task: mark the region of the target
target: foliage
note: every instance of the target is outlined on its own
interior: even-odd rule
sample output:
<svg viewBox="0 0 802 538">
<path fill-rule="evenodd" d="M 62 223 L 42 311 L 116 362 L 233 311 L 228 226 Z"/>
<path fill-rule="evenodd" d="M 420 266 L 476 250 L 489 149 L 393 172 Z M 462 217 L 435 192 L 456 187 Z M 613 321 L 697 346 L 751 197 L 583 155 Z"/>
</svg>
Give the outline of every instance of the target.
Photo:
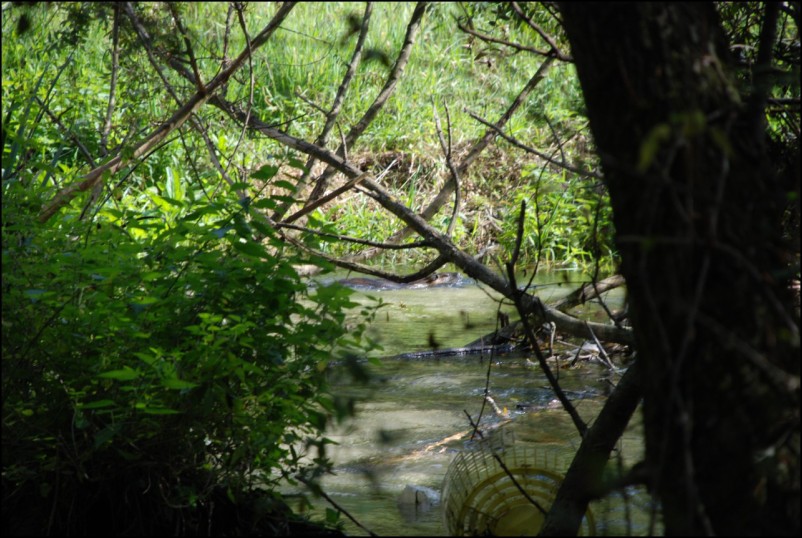
<svg viewBox="0 0 802 538">
<path fill-rule="evenodd" d="M 248 218 L 248 210 L 233 201 L 187 204 L 163 198 L 178 211 L 172 224 L 132 211 L 107 211 L 92 224 L 67 214 L 50 224 L 38 225 L 24 208 L 39 204 L 41 191 L 25 175 L 4 183 L 3 240 L 3 414 L 4 518 L 38 496 L 56 515 L 47 528 L 80 531 L 81 512 L 71 513 L 69 498 L 81 498 L 81 484 L 117 485 L 118 500 L 150 490 L 159 491 L 167 506 L 193 507 L 203 505 L 217 487 L 233 493 L 272 488 L 278 479 L 325 465 L 325 438 L 319 438 L 330 416 L 343 414 L 327 391 L 323 374 L 329 361 L 357 351 L 363 326 L 345 327 L 345 310 L 353 306 L 344 288 L 307 289 L 291 265 L 305 261 L 282 247 L 269 229 Z M 253 226 L 267 234 L 269 247 L 251 239 Z M 314 465 L 301 459 L 314 447 L 319 449 Z M 83 510 L 96 510 L 91 498 Z"/>
<path fill-rule="evenodd" d="M 281 478 L 315 477 L 327 468 L 325 429 L 328 422 L 347 413 L 348 404 L 331 395 L 324 374 L 329 362 L 363 352 L 364 323 L 346 324 L 346 314 L 353 306 L 347 289 L 334 287 L 309 289 L 293 267 L 305 263 L 326 264 L 288 249 L 249 202 L 236 198 L 236 185 L 210 196 L 218 179 L 204 172 L 193 177 L 186 169 L 184 145 L 173 145 L 173 154 L 161 153 L 126 173 L 131 183 L 110 188 L 109 202 L 98 211 L 76 203 L 43 225 L 36 220 L 37 211 L 59 186 L 77 182 L 84 157 L 65 137 L 81 140 L 91 156 L 104 153 L 96 134 L 103 122 L 95 111 L 104 109 L 102 79 L 90 75 L 99 59 L 85 51 L 67 52 L 56 47 L 57 31 L 32 51 L 16 41 L 3 46 L 3 313 L 2 322 L 4 531 L 15 533 L 196 533 L 213 526 L 213 506 L 242 508 L 251 494 L 275 498 L 274 486 Z M 121 120 L 144 113 L 155 104 L 133 100 L 120 107 Z M 225 532 L 251 524 L 230 513 Z M 268 502 L 270 513 L 284 513 L 279 499 Z M 264 208 L 279 202 L 268 196 L 258 204 Z"/>
<path fill-rule="evenodd" d="M 480 3 L 430 5 L 403 80 L 385 107 L 348 152 L 353 155 L 371 155 L 388 150 L 408 161 L 440 161 L 434 169 L 398 171 L 401 194 L 421 208 L 447 174 L 437 143 L 432 105 L 450 107 L 454 146 L 459 152 L 487 128 L 469 117 L 468 111 L 492 120 L 503 112 L 541 61 L 531 54 L 516 52 L 455 29 L 457 20 L 482 33 L 492 33 L 503 39 L 529 44 L 535 39 L 530 28 L 511 22 L 510 12 Z M 49 139 L 78 138 L 92 155 L 103 154 L 140 138 L 150 125 L 178 105 L 151 64 L 126 17 L 121 17 L 118 99 L 105 146 L 96 134 L 102 130 L 109 93 L 109 31 L 115 14 L 110 6 L 60 5 L 25 8 L 33 28 L 4 45 L 4 98 L 27 94 L 30 84 L 46 71 L 65 64 L 58 91 L 44 103 L 64 127 L 60 129 L 44 115 L 38 125 L 50 131 Z M 311 141 L 320 132 L 325 118 L 313 104 L 326 108 L 334 96 L 356 39 L 349 31 L 349 21 L 363 13 L 351 3 L 301 3 L 265 49 L 267 61 L 253 61 L 253 89 L 247 71 L 230 82 L 225 91 L 226 98 L 252 108 L 252 115 Z M 570 64 L 552 67 L 524 110 L 510 119 L 509 133 L 537 147 L 557 143 L 566 159 L 588 159 L 587 146 L 574 134 L 583 128 L 581 92 Z M 519 155 L 505 160 L 500 168 L 496 159 L 480 159 L 463 179 L 464 210 L 460 215 L 458 240 L 469 250 L 479 251 L 491 241 L 506 241 L 475 223 L 485 218 L 483 202 L 472 200 L 487 191 L 505 220 L 514 219 L 518 208 L 508 204 L 524 166 L 540 165 L 537 159 Z M 392 60 L 403 40 L 404 24 L 414 6 L 410 3 L 375 5 L 365 55 L 343 104 L 340 130 L 359 119 L 380 89 L 388 73 L 388 63 L 376 60 L 378 53 Z M 153 155 L 127 180 L 115 198 L 152 186 L 159 190 L 169 173 L 212 187 L 222 178 L 206 156 L 208 144 L 189 128 Z M 194 45 L 200 71 L 208 78 L 219 68 L 219 61 L 246 46 L 241 32 L 226 32 L 224 21 L 236 18 L 225 4 L 176 4 Z M 250 171 L 286 152 L 271 141 L 243 136 L 241 130 L 210 109 L 201 109 L 198 120 L 208 128 L 224 169 Z M 338 233 L 365 239 L 383 241 L 397 229 L 397 222 L 359 197 L 346 197 L 319 215 L 322 225 L 337 223 Z M 174 56 L 186 54 L 171 10 L 163 4 L 134 4 L 134 8 L 148 29 L 153 47 Z M 274 7 L 253 3 L 244 7 L 243 18 L 249 29 L 257 28 Z M 179 98 L 194 89 L 169 69 L 162 69 L 166 80 Z M 86 157 L 74 151 L 57 157 L 61 165 L 81 166 Z M 557 30 L 555 18 L 536 10 L 529 14 L 550 31 Z M 32 35 L 45 36 L 40 42 L 50 48 L 48 54 L 30 55 Z M 349 252 L 349 246 L 323 242 L 322 249 L 334 254 Z M 565 251 L 570 258 L 550 260 L 559 263 L 583 263 L 583 258 Z M 17 115 L 12 113 L 3 128 L 7 134 Z M 249 193 L 255 200 L 263 193 L 256 184 Z M 75 49 L 64 48 L 66 28 Z M 317 24 L 322 17 L 333 24 Z M 520 151 L 507 147 L 511 156 Z M 69 63 L 63 60 L 72 49 Z"/>
<path fill-rule="evenodd" d="M 2 135 L 3 227 L 3 451 L 4 519 L 33 532 L 90 532 L 90 513 L 107 513 L 93 524 L 109 533 L 151 532 L 170 519 L 187 533 L 204 525 L 199 514 L 224 498 L 239 504 L 243 493 L 271 490 L 277 479 L 322 472 L 326 467 L 324 427 L 349 406 L 331 396 L 322 375 L 328 362 L 364 351 L 363 325 L 347 325 L 348 291 L 336 288 L 308 289 L 293 268 L 302 263 L 325 264 L 286 246 L 264 216 L 301 195 L 295 182 L 304 171 L 297 155 L 272 142 L 251 135 L 208 106 L 152 153 L 102 182 L 102 188 L 80 197 L 44 225 L 36 221 L 38 210 L 62 188 L 80 182 L 83 173 L 115 155 L 130 156 L 131 148 L 197 89 L 169 69 L 157 73 L 150 53 L 185 58 L 186 44 L 175 23 L 181 17 L 205 81 L 214 76 L 223 58 L 230 58 L 247 45 L 242 31 L 225 32 L 224 20 L 239 21 L 232 4 L 132 4 L 151 37 L 141 41 L 119 4 L 65 3 L 3 7 Z M 387 150 L 425 165 L 408 167 L 391 186 L 410 207 L 421 208 L 445 175 L 436 141 L 432 105 L 449 104 L 456 152 L 485 131 L 463 108 L 492 119 L 502 113 L 537 66 L 538 59 L 488 44 L 453 29 L 462 8 L 446 3 L 431 5 L 404 79 L 387 106 L 349 152 L 368 155 Z M 353 48 L 347 20 L 356 12 L 350 3 L 302 4 L 265 48 L 267 61 L 259 61 L 242 70 L 225 89 L 225 97 L 250 108 L 254 116 L 310 140 L 319 133 L 325 119 L 311 103 L 329 106 Z M 554 262 L 583 263 L 591 259 L 587 227 L 596 198 L 577 182 L 550 171 L 539 187 L 524 187 L 516 195 L 537 197 L 539 210 L 528 252 Z M 483 224 L 487 208 L 473 198 L 487 194 L 506 224 L 517 218 L 517 204 L 505 203 L 520 184 L 529 184 L 535 160 L 511 157 L 500 167 L 488 158 L 464 179 L 466 199 L 453 236 L 463 245 L 482 246 L 494 238 L 510 244 L 509 228 L 490 238 Z M 362 63 L 340 116 L 343 125 L 357 121 L 381 88 L 402 40 L 412 4 L 377 4 Z M 554 68 L 526 112 L 515 116 L 507 126 L 516 137 L 545 144 L 582 126 L 580 92 L 570 68 Z M 398 224 L 356 196 L 311 216 L 308 227 L 383 241 Z M 509 39 L 532 39 L 526 27 L 495 25 L 494 15 L 474 6 L 471 24 L 492 26 Z M 247 4 L 241 15 L 251 31 L 276 9 L 272 5 Z M 342 247 L 308 235 L 306 244 L 340 253 Z M 111 62 L 114 28 L 119 31 L 119 70 Z M 443 230 L 449 225 L 450 212 L 441 211 L 434 221 Z M 150 529 L 140 514 L 160 512 Z M 560 144 L 569 157 L 583 148 Z M 573 188 L 559 195 L 562 182 Z"/>
<path fill-rule="evenodd" d="M 555 172 L 544 169 L 538 170 L 524 168 L 522 186 L 511 201 L 507 218 L 503 221 L 500 242 L 509 255 L 514 248 L 520 215 L 514 210 L 521 207 L 521 201 L 526 201 L 529 209 L 525 215 L 525 233 L 521 248 L 526 259 L 534 259 L 549 264 L 576 267 L 585 267 L 601 262 L 601 269 L 608 271 L 613 269 L 611 263 L 616 257 L 611 248 L 614 232 L 611 206 L 602 185 L 594 185 L 587 181 L 569 177 L 565 172 Z"/>
</svg>

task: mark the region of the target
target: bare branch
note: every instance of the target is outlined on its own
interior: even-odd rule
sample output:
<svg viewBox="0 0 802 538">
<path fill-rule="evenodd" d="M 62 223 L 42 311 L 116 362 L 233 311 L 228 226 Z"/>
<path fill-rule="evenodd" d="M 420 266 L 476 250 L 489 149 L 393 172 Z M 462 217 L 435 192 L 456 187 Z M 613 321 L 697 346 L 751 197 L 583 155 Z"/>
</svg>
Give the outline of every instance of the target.
<svg viewBox="0 0 802 538">
<path fill-rule="evenodd" d="M 433 101 L 433 109 L 436 129 L 439 141 L 454 184 L 454 188 L 455 196 L 451 219 L 447 231 L 447 235 L 451 237 L 453 232 L 460 206 L 460 179 L 458 171 L 453 162 L 452 155 L 452 134 L 450 117 L 447 104 L 444 105 L 446 111 L 448 132 L 448 144 L 446 144 L 443 135 L 439 117 L 435 103 Z"/>
<path fill-rule="evenodd" d="M 39 222 L 45 222 L 62 207 L 69 203 L 79 193 L 94 187 L 102 178 L 104 173 L 114 174 L 124 166 L 144 155 L 154 148 L 161 142 L 173 131 L 178 128 L 199 108 L 208 101 L 216 90 L 236 72 L 249 55 L 249 51 L 245 50 L 234 60 L 228 70 L 223 71 L 211 81 L 207 87 L 207 92 L 195 94 L 165 122 L 143 141 L 138 144 L 131 154 L 124 159 L 118 155 L 90 172 L 80 181 L 60 190 L 42 209 L 38 217 Z M 272 19 L 254 40 L 253 45 L 254 50 L 265 43 L 279 25 L 286 17 L 295 4 L 289 2 L 282 5 Z"/>
<path fill-rule="evenodd" d="M 250 116 L 253 107 L 255 82 L 254 76 L 251 39 L 247 30 L 247 26 L 244 18 L 242 5 L 236 2 L 235 7 L 237 12 L 238 20 L 246 40 L 246 45 L 249 52 L 248 56 L 249 68 L 249 97 L 247 109 L 248 116 Z M 232 155 L 236 154 L 244 137 L 247 128 L 244 125 L 243 128 L 232 152 Z"/>
<path fill-rule="evenodd" d="M 423 16 L 427 6 L 427 2 L 419 2 L 416 6 L 409 23 L 408 23 L 404 42 L 384 86 L 362 117 L 351 129 L 336 152 L 340 155 L 345 155 L 346 148 L 351 147 L 357 139 L 370 124 L 392 94 L 405 69 Z M 336 173 L 336 169 L 329 168 L 322 173 L 318 180 L 314 194 L 320 195 L 326 189 L 328 180 Z"/>
<path fill-rule="evenodd" d="M 151 39 L 147 31 L 141 23 L 136 15 L 131 4 L 127 3 L 125 6 L 126 13 L 130 20 L 136 32 L 152 66 L 159 76 L 168 92 L 179 106 L 181 105 L 181 100 L 177 93 L 170 83 L 160 64 L 156 58 L 156 52 L 153 48 Z M 217 150 L 214 144 L 211 140 L 206 130 L 197 119 L 194 114 L 189 120 L 194 129 L 201 135 L 210 157 L 210 159 L 222 178 L 231 186 L 235 183 L 228 174 L 227 169 L 223 167 L 217 156 Z M 245 197 L 244 191 L 237 191 L 239 198 Z"/>
<path fill-rule="evenodd" d="M 371 536 L 379 536 L 363 525 L 345 509 L 341 506 L 322 490 L 318 487 L 314 487 L 314 491 L 323 497 L 339 512 L 343 514 L 351 520 L 356 525 Z M 294 477 L 312 489 L 312 482 L 311 482 L 299 474 Z"/>
<path fill-rule="evenodd" d="M 47 103 L 43 101 L 37 96 L 34 97 L 37 103 L 45 113 L 59 128 L 63 133 L 70 137 L 77 146 L 89 165 L 95 168 L 96 164 L 93 157 L 88 149 L 77 136 L 74 132 L 69 129 L 62 123 L 60 118 L 54 114 L 49 108 Z"/>
<path fill-rule="evenodd" d="M 603 491 L 593 489 L 588 485 L 597 485 L 602 483 L 601 477 L 609 459 L 610 454 L 626 428 L 642 397 L 642 367 L 640 360 L 636 360 L 627 370 L 621 378 L 592 425 L 586 432 L 560 487 L 540 532 L 546 536 L 564 534 L 569 531 L 575 534 L 587 509 L 589 501 L 602 495 Z"/>
<path fill-rule="evenodd" d="M 360 181 L 383 207 L 396 216 L 443 256 L 447 262 L 451 262 L 463 271 L 468 276 L 486 284 L 506 297 L 512 297 L 512 290 L 508 281 L 454 245 L 450 239 L 434 228 L 420 215 L 410 209 L 398 200 L 378 183 L 367 176 Z M 249 123 L 249 127 L 289 147 L 309 155 L 313 155 L 319 160 L 328 164 L 348 177 L 355 178 L 361 176 L 364 172 L 331 151 L 290 135 L 251 116 Z M 583 336 L 587 334 L 587 328 L 582 321 L 549 307 L 545 307 L 538 297 L 526 294 L 520 298 L 525 310 L 548 321 L 553 321 L 562 330 L 568 333 Z M 631 330 L 598 323 L 591 323 L 590 327 L 601 339 L 628 344 L 634 341 Z M 242 122 L 245 118 L 245 113 L 216 94 L 208 102 L 217 107 L 236 120 Z M 368 274 L 377 274 L 373 269 L 352 261 L 336 260 L 337 265 Z"/>
<path fill-rule="evenodd" d="M 319 230 L 287 223 L 286 222 L 274 223 L 276 229 L 287 228 L 339 241 L 341 241 L 388 250 L 408 250 L 427 247 L 431 247 L 431 245 L 424 241 L 404 244 L 384 243 L 356 238 L 339 234 L 330 233 Z"/>
<path fill-rule="evenodd" d="M 340 187 L 321 198 L 306 206 L 283 221 L 283 223 L 290 223 L 307 214 L 317 208 L 356 186 L 363 179 L 368 176 L 365 172 L 359 176 L 350 180 Z M 396 164 L 397 160 L 393 160 L 391 163 L 376 179 L 379 180 L 388 173 L 391 168 Z"/>
<path fill-rule="evenodd" d="M 112 31 L 112 50 L 111 57 L 112 61 L 111 72 L 111 78 L 109 86 L 109 96 L 106 117 L 101 135 L 100 146 L 102 152 L 108 152 L 108 138 L 111 130 L 112 118 L 115 107 L 116 91 L 119 67 L 119 33 L 120 13 L 121 7 L 119 3 L 114 3 L 114 15 Z"/>
<path fill-rule="evenodd" d="M 419 27 L 427 6 L 427 2 L 419 2 L 416 6 L 406 30 L 405 39 L 394 65 L 384 86 L 363 116 L 352 128 L 346 136 L 346 144 L 352 147 L 357 138 L 362 134 L 382 108 L 394 91 L 397 84 L 401 77 L 408 62 Z"/>
<path fill-rule="evenodd" d="M 334 126 L 341 110 L 344 99 L 351 82 L 361 61 L 362 53 L 366 39 L 373 7 L 370 1 L 366 5 L 356 45 L 345 74 L 336 94 L 330 111 L 320 110 L 326 115 L 326 121 L 322 130 L 316 141 L 317 145 L 323 147 L 327 145 L 330 132 Z M 307 205 L 320 198 L 327 187 L 327 178 L 321 176 L 318 180 L 307 201 Z M 311 156 L 307 161 L 304 173 L 299 183 L 305 184 L 308 180 L 315 161 Z M 342 140 L 343 155 L 347 157 L 346 141 Z"/>
<path fill-rule="evenodd" d="M 597 282 L 595 281 L 577 289 L 556 303 L 551 305 L 554 308 L 563 311 L 578 305 L 582 304 L 591 299 L 599 296 L 607 291 L 623 286 L 625 283 L 623 276 L 619 275 L 614 275 Z"/>
<path fill-rule="evenodd" d="M 176 7 L 174 3 L 168 2 L 167 4 L 177 28 L 182 35 L 193 72 L 195 76 L 195 80 L 199 93 L 205 93 L 206 89 L 202 81 L 202 79 L 189 36 Z"/>
<path fill-rule="evenodd" d="M 462 177 L 473 162 L 478 156 L 495 138 L 499 129 L 505 125 L 519 107 L 523 104 L 530 93 L 544 77 L 555 58 L 549 57 L 541 65 L 527 83 L 513 102 L 497 121 L 495 130 L 487 130 L 482 137 L 473 145 L 457 167 L 458 176 Z M 440 192 L 420 214 L 425 220 L 431 219 L 447 201 L 456 186 L 453 182 L 446 182 Z M 405 227 L 394 234 L 388 241 L 397 242 L 408 236 L 413 231 L 410 227 Z M 366 260 L 377 253 L 372 251 L 367 251 L 352 259 Z"/>
<path fill-rule="evenodd" d="M 457 24 L 460 30 L 476 37 L 482 41 L 496 43 L 516 49 L 518 51 L 524 51 L 547 57 L 553 56 L 553 53 L 549 51 L 542 51 L 535 48 L 501 39 L 476 31 L 465 26 L 459 21 Z"/>
<path fill-rule="evenodd" d="M 491 128 L 499 135 L 512 144 L 549 162 L 579 175 L 585 177 L 601 180 L 604 177 L 594 171 L 585 171 L 573 165 L 559 161 L 535 149 L 520 142 L 516 139 L 508 135 L 496 126 L 478 116 L 468 110 L 468 114 L 477 121 Z"/>
<path fill-rule="evenodd" d="M 524 233 L 524 223 L 526 207 L 526 202 L 522 199 L 514 250 L 510 259 L 506 264 L 507 274 L 512 292 L 511 296 L 521 319 L 527 341 L 535 355 L 540 366 L 555 394 L 571 418 L 581 437 L 584 437 L 587 430 L 587 426 L 578 413 L 576 409 L 560 387 L 559 383 L 548 365 L 545 357 L 540 349 L 534 330 L 530 321 L 529 312 L 521 299 L 527 295 L 517 288 L 515 270 Z"/>
<path fill-rule="evenodd" d="M 563 61 L 571 62 L 573 61 L 571 57 L 561 52 L 555 40 L 526 15 L 521 9 L 517 2 L 512 2 L 511 5 L 521 19 L 523 20 L 532 28 L 548 43 L 552 50 L 554 55 L 559 59 Z"/>
</svg>

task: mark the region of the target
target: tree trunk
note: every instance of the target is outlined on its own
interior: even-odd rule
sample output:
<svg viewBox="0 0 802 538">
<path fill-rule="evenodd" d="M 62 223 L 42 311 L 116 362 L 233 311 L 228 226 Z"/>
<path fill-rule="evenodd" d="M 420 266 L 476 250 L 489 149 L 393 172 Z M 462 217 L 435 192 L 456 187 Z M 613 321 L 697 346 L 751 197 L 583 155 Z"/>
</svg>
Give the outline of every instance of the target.
<svg viewBox="0 0 802 538">
<path fill-rule="evenodd" d="M 789 280 L 798 269 L 798 246 L 782 242 L 781 225 L 789 194 L 798 192 L 798 147 L 794 149 L 795 168 L 783 169 L 763 133 L 762 116 L 742 103 L 731 72 L 728 52 L 714 7 L 705 3 L 642 3 L 621 5 L 564 3 L 561 8 L 613 206 L 623 274 L 629 287 L 630 311 L 643 373 L 646 463 L 651 489 L 662 504 L 666 534 L 798 534 L 799 528 L 799 319 L 789 292 Z"/>
</svg>

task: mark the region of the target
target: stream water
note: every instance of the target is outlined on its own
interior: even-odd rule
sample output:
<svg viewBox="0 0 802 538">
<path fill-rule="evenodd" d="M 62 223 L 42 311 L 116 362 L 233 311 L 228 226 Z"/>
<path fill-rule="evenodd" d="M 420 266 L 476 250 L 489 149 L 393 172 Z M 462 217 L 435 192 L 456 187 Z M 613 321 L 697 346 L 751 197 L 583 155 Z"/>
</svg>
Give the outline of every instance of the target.
<svg viewBox="0 0 802 538">
<path fill-rule="evenodd" d="M 540 368 L 529 362 L 530 357 L 509 355 L 500 357 L 470 357 L 423 360 L 382 359 L 379 365 L 369 365 L 370 382 L 355 382 L 343 368 L 334 368 L 330 376 L 338 394 L 356 399 L 356 415 L 327 432 L 327 437 L 337 442 L 327 453 L 335 465 L 335 474 L 322 479 L 323 490 L 365 528 L 360 527 L 343 516 L 347 535 L 368 535 L 367 529 L 378 535 L 439 536 L 449 535 L 443 512 L 443 499 L 436 500 L 429 506 L 399 503 L 400 494 L 408 486 L 427 488 L 439 496 L 450 463 L 460 453 L 497 440 L 549 451 L 569 462 L 579 444 L 579 436 L 567 413 L 560 408 Z M 372 302 L 367 296 L 380 297 L 384 304 L 369 331 L 384 347 L 376 356 L 430 349 L 433 342 L 443 347 L 458 347 L 495 330 L 499 296 L 472 284 L 466 287 L 355 293 L 356 301 Z M 592 421 L 621 374 L 593 362 L 581 361 L 573 368 L 559 369 L 560 384 L 574 402 L 585 421 Z M 596 534 L 646 534 L 650 531 L 647 495 L 631 489 L 625 500 L 618 496 L 593 506 Z M 617 454 L 626 466 L 638 461 L 643 451 L 639 417 L 619 442 Z M 581 275 L 567 273 L 542 276 L 539 294 L 548 303 L 572 291 L 577 285 L 555 285 L 566 280 L 580 281 Z M 313 515 L 321 518 L 329 504 L 322 499 L 313 499 Z M 606 298 L 614 308 L 621 304 L 621 291 Z M 483 405 L 486 387 L 496 406 Z M 476 422 L 485 442 L 474 433 L 471 421 Z"/>
</svg>

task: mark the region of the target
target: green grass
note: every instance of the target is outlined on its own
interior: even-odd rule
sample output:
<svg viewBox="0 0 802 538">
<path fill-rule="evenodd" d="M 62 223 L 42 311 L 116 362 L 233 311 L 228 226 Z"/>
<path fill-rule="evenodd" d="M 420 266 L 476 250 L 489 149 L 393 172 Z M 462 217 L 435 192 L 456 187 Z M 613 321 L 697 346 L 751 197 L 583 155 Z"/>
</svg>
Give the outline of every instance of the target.
<svg viewBox="0 0 802 538">
<path fill-rule="evenodd" d="M 540 65 L 542 59 L 527 52 L 512 53 L 500 46 L 484 43 L 458 30 L 454 21 L 465 13 L 457 3 L 434 3 L 425 14 L 405 74 L 381 113 L 348 151 L 352 159 L 391 153 L 407 165 L 385 179 L 412 205 L 423 206 L 448 175 L 436 133 L 433 105 L 445 126 L 448 105 L 456 154 L 487 130 L 468 115 L 468 111 L 495 122 Z M 358 39 L 356 33 L 346 39 L 349 15 L 362 19 L 364 3 L 299 3 L 271 40 L 253 58 L 253 114 L 265 122 L 279 124 L 292 135 L 314 141 L 324 125 L 325 116 L 298 96 L 329 109 Z M 50 84 L 55 84 L 49 109 L 99 158 L 99 133 L 103 126 L 109 89 L 111 12 L 88 25 L 85 39 L 74 48 L 59 45 L 58 30 L 64 27 L 64 9 L 40 8 L 31 31 L 16 39 L 3 39 L 3 111 L 5 132 L 15 127 L 19 112 L 8 115 L 8 107 L 25 101 L 39 75 L 44 77 L 38 93 L 43 100 Z M 463 207 L 456 236 L 465 249 L 477 251 L 492 239 L 510 247 L 511 235 L 482 225 L 491 203 L 500 222 L 512 222 L 518 210 L 516 195 L 532 196 L 538 174 L 525 171 L 544 164 L 499 139 L 496 150 L 487 150 L 463 179 Z M 567 156 L 593 160 L 572 134 L 585 128 L 579 87 L 571 65 L 556 64 L 505 128 L 524 143 L 551 154 L 557 146 L 556 130 Z M 184 128 L 184 140 L 176 139 L 154 154 L 115 191 L 109 203 L 153 210 L 149 192 L 161 193 L 167 178 L 177 173 L 191 198 L 202 197 L 218 188 L 222 178 L 210 163 L 205 145 L 191 129 Z M 139 140 L 177 108 L 129 28 L 123 27 L 120 81 L 110 145 Z M 253 170 L 265 163 L 286 163 L 287 150 L 268 139 L 250 136 L 240 140 L 241 130 L 210 106 L 199 111 L 200 121 L 207 126 L 222 163 L 230 170 Z M 203 78 L 209 80 L 218 72 L 228 6 L 221 3 L 189 3 L 179 8 L 190 34 Z M 322 210 L 320 216 L 337 219 L 338 232 L 375 240 L 386 239 L 400 224 L 360 195 L 352 195 Z M 333 149 L 368 108 L 385 83 L 390 67 L 377 60 L 364 59 L 352 82 L 328 145 Z M 30 142 L 41 150 L 36 167 L 53 169 L 54 187 L 71 183 L 85 162 L 68 137 L 45 116 L 37 125 Z M 395 61 L 414 7 L 413 3 L 375 3 L 365 49 Z M 493 24 L 490 8 L 466 5 L 477 12 L 474 22 L 477 30 L 530 46 L 545 48 L 530 29 L 501 18 Z M 167 11 L 155 4 L 145 4 L 139 15 L 154 22 L 155 42 L 184 49 Z M 275 13 L 276 4 L 247 3 L 244 19 L 252 38 Z M 248 65 L 230 83 L 225 97 L 246 107 L 251 92 Z M 585 263 L 586 257 L 576 248 L 551 248 L 550 263 Z M 552 226 L 561 244 L 582 241 L 578 222 Z M 227 53 L 233 58 L 246 43 L 235 17 Z M 170 82 L 183 100 L 195 89 L 166 69 Z M 565 182 L 560 171 L 550 167 L 543 181 Z M 352 247 L 335 244 L 322 245 L 332 253 L 344 253 Z M 4 36 L 13 34 L 14 17 L 4 17 Z M 57 68 L 73 52 L 63 75 L 54 83 Z M 446 226 L 451 210 L 447 206 L 435 220 Z M 568 192 L 566 206 L 580 194 Z M 71 173 L 57 171 L 56 162 Z M 42 46 L 29 44 L 37 37 Z"/>
</svg>

